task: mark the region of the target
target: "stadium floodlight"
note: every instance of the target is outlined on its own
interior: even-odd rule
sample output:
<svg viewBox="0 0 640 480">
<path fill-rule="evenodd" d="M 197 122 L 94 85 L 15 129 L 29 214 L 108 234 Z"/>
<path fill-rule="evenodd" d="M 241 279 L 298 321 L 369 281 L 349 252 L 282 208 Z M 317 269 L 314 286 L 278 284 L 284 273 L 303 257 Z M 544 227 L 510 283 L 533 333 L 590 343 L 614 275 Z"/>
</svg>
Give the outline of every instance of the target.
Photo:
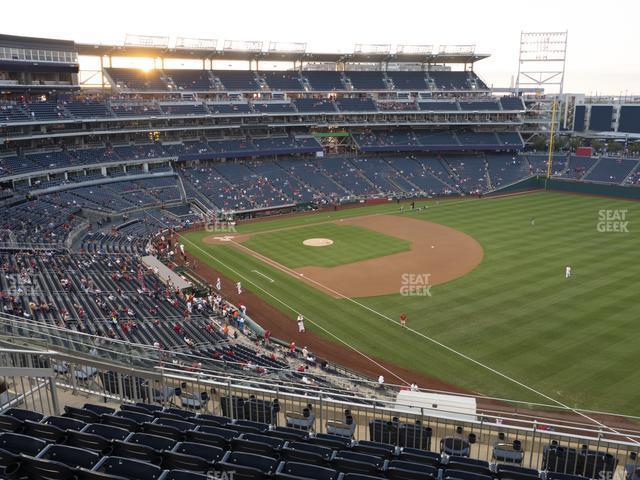
<svg viewBox="0 0 640 480">
<path fill-rule="evenodd" d="M 269 42 L 268 52 L 292 53 L 296 53 L 303 54 L 306 52 L 307 44 L 300 42 L 275 42 Z"/>
<path fill-rule="evenodd" d="M 476 45 L 472 44 L 466 45 L 439 45 L 439 54 L 463 54 L 470 55 L 474 54 Z"/>
<path fill-rule="evenodd" d="M 178 49 L 186 49 L 209 50 L 215 50 L 217 45 L 217 40 L 215 39 L 187 38 L 189 37 L 177 37 L 175 47 Z"/>
<path fill-rule="evenodd" d="M 125 39 L 124 45 L 127 46 L 152 47 L 153 48 L 168 48 L 169 44 L 169 36 L 154 36 L 140 35 L 126 34 Z"/>
<path fill-rule="evenodd" d="M 234 40 L 225 40 L 224 45 L 224 51 L 236 51 L 255 52 L 257 53 L 262 51 L 263 45 L 263 41 L 256 41 Z"/>
<path fill-rule="evenodd" d="M 397 54 L 402 55 L 430 55 L 433 51 L 433 45 L 398 45 L 396 51 Z"/>
<path fill-rule="evenodd" d="M 356 44 L 354 48 L 354 54 L 390 54 L 391 50 L 391 44 Z"/>
</svg>

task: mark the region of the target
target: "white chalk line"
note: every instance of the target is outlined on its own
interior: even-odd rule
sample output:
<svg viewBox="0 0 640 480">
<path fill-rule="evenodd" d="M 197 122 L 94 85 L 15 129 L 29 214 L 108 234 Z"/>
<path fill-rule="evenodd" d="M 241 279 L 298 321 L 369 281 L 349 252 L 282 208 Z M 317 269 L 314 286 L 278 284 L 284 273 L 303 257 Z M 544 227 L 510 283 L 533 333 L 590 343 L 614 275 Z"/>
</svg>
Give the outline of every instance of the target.
<svg viewBox="0 0 640 480">
<path fill-rule="evenodd" d="M 271 278 L 257 270 L 252 270 L 252 272 L 257 274 L 263 277 L 269 281 L 271 283 L 275 283 L 275 280 Z"/>
</svg>

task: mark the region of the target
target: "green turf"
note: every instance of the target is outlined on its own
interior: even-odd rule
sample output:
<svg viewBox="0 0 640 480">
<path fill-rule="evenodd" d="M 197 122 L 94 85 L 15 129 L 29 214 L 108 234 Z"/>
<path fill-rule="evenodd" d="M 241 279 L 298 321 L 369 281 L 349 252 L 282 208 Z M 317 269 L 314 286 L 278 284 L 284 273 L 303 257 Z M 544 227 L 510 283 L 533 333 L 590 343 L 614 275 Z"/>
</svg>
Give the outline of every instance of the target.
<svg viewBox="0 0 640 480">
<path fill-rule="evenodd" d="M 472 235 L 484 247 L 484 260 L 474 271 L 449 283 L 431 288 L 432 297 L 385 296 L 358 300 L 363 304 L 396 320 L 401 310 L 409 315 L 409 325 L 424 334 L 570 406 L 640 415 L 640 371 L 637 367 L 640 311 L 639 292 L 640 258 L 640 204 L 612 199 L 549 193 L 536 194 L 498 199 L 453 200 L 431 204 L 425 211 L 403 214 L 448 225 Z M 206 233 L 196 232 L 187 236 L 204 250 L 200 251 L 187 243 L 188 250 L 235 280 L 242 274 L 243 285 L 294 318 L 291 308 L 304 312 L 311 330 L 330 338 L 332 334 L 367 353 L 484 394 L 545 403 L 549 401 L 406 330 L 348 300 L 337 300 L 229 246 L 205 245 L 199 241 Z M 258 232 L 287 227 L 310 225 L 336 218 L 386 211 L 399 211 L 395 204 L 306 216 L 285 218 L 243 226 L 239 230 Z M 628 209 L 629 233 L 599 233 L 596 227 L 599 209 Z M 564 280 L 564 265 L 573 265 L 574 278 Z M 257 269 L 276 281 L 272 283 L 251 271 Z M 528 223 L 535 216 L 535 226 Z"/>
<path fill-rule="evenodd" d="M 268 233 L 257 234 L 243 243 L 247 247 L 264 255 L 290 268 L 296 268 L 308 266 L 331 267 L 393 254 L 408 250 L 412 244 L 408 241 L 385 235 L 359 226 L 324 223 L 319 225 L 312 225 L 302 228 L 287 229 Z M 324 247 L 315 247 L 303 245 L 303 241 L 311 238 L 325 238 L 333 240 L 334 244 Z"/>
</svg>

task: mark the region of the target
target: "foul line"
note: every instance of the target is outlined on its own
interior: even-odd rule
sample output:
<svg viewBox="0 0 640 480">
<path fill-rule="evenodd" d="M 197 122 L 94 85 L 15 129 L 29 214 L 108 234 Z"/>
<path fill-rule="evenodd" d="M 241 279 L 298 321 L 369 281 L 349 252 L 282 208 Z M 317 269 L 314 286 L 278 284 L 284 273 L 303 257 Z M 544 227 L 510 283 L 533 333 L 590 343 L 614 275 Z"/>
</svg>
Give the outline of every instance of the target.
<svg viewBox="0 0 640 480">
<path fill-rule="evenodd" d="M 266 275 L 256 270 L 253 270 L 251 271 L 263 277 L 269 281 L 270 283 L 274 283 L 275 281 Z"/>
</svg>

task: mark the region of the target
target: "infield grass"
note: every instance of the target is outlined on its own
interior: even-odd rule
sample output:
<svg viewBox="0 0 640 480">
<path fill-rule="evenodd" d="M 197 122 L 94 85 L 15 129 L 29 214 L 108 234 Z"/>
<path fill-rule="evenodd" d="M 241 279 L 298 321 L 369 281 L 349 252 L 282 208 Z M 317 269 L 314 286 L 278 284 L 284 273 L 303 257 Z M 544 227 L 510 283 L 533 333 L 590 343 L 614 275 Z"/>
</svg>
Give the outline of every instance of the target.
<svg viewBox="0 0 640 480">
<path fill-rule="evenodd" d="M 431 288 L 432 297 L 407 297 L 392 295 L 356 300 L 364 305 L 394 320 L 404 311 L 412 328 L 569 406 L 640 415 L 640 371 L 637 358 L 640 341 L 640 203 L 611 199 L 544 192 L 497 199 L 476 199 L 429 202 L 429 209 L 402 214 L 447 225 L 473 236 L 484 248 L 484 259 L 476 269 L 461 278 Z M 201 241 L 207 232 L 192 232 L 186 237 L 201 248 L 186 244 L 189 251 L 233 280 L 243 280 L 242 284 L 291 317 L 293 330 L 294 309 L 305 313 L 310 331 L 331 338 L 320 326 L 368 354 L 483 394 L 543 403 L 550 401 L 417 335 L 348 300 L 337 300 L 229 245 L 208 245 Z M 285 218 L 240 226 L 239 232 L 257 232 L 298 226 L 300 237 L 309 238 L 314 224 L 348 216 L 400 212 L 396 204 Z M 602 233 L 597 230 L 600 210 L 626 211 L 629 233 Z M 273 245 L 257 246 L 272 259 L 279 255 Z M 566 280 L 563 272 L 566 264 L 573 266 L 573 278 Z M 273 284 L 251 271 L 258 269 L 274 280 Z M 259 234 L 250 241 L 261 243 Z"/>
<path fill-rule="evenodd" d="M 296 268 L 310 266 L 331 267 L 389 255 L 409 250 L 411 242 L 383 234 L 362 227 L 350 225 L 340 225 L 332 223 L 324 223 L 317 225 L 310 225 L 303 228 L 295 228 L 257 234 L 242 244 L 247 247 L 272 259 L 290 268 Z M 304 246 L 303 241 L 311 238 L 326 238 L 334 241 L 332 245 L 322 247 Z"/>
</svg>

